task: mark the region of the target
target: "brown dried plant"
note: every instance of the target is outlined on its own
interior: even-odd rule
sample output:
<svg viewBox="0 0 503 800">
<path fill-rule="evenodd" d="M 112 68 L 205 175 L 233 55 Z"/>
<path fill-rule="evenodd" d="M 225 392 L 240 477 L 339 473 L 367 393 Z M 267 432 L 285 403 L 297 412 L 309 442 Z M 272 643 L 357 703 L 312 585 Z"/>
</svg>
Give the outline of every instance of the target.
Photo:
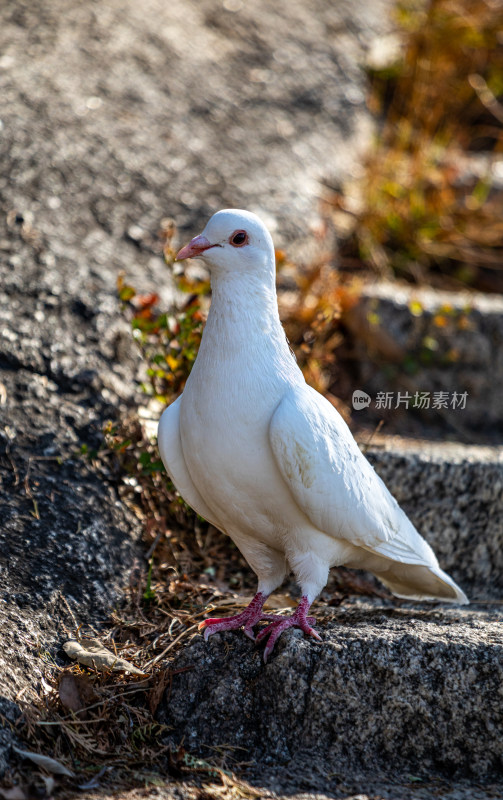
<svg viewBox="0 0 503 800">
<path fill-rule="evenodd" d="M 355 258 L 387 275 L 394 273 L 411 280 L 456 287 L 468 284 L 487 291 L 503 291 L 503 195 L 494 185 L 494 166 L 503 150 L 503 55 L 501 6 L 491 0 L 431 0 L 426 4 L 402 3 L 398 17 L 403 31 L 403 56 L 399 63 L 373 75 L 373 89 L 369 102 L 374 113 L 385 117 L 375 145 L 367 159 L 363 177 L 332 198 L 337 211 L 354 216 L 342 237 L 342 264 L 354 263 Z"/>
</svg>

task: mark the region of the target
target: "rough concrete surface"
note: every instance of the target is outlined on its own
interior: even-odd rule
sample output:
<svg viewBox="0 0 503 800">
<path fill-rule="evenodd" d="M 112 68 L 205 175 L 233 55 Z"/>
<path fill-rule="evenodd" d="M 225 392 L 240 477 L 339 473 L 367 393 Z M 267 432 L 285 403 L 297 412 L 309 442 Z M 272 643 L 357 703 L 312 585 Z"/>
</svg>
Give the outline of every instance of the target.
<svg viewBox="0 0 503 800">
<path fill-rule="evenodd" d="M 501 608 L 490 610 L 392 608 L 366 602 L 345 604 L 335 611 L 314 610 L 323 642 L 315 643 L 296 630 L 282 636 L 267 666 L 262 663 L 262 650 L 236 632 L 215 635 L 206 643 L 197 635 L 172 666 L 193 668 L 174 677 L 172 689 L 159 718 L 173 728 L 168 737 L 173 744 L 182 741 L 189 751 L 208 755 L 211 747 L 239 748 L 239 760 L 280 766 L 291 783 L 321 791 L 364 773 L 377 779 L 408 773 L 424 779 L 433 772 L 439 775 L 477 778 L 501 775 L 503 760 L 502 647 Z M 254 781 L 259 779 L 255 765 L 249 771 Z"/>
</svg>

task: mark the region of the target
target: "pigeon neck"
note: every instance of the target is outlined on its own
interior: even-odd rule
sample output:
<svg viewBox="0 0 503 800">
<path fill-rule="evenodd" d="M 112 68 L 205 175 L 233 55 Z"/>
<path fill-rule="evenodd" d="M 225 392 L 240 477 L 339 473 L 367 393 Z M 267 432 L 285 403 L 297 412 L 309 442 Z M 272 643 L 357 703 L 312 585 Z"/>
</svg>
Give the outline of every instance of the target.
<svg viewBox="0 0 503 800">
<path fill-rule="evenodd" d="M 212 277 L 212 301 L 207 323 L 207 327 L 225 329 L 232 335 L 240 338 L 263 334 L 269 336 L 279 331 L 284 339 L 284 336 L 279 317 L 274 275 L 273 271 L 266 279 L 261 275 L 250 273 L 227 273 Z"/>
</svg>

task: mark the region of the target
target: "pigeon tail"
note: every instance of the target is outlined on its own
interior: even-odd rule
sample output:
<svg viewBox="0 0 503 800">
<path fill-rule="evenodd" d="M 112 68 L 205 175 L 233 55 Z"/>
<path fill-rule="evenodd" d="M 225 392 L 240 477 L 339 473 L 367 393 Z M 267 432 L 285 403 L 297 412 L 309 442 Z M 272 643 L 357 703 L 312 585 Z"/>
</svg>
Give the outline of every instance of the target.
<svg viewBox="0 0 503 800">
<path fill-rule="evenodd" d="M 395 562 L 385 573 L 375 573 L 380 580 L 396 596 L 404 599 L 435 602 L 439 601 L 465 605 L 469 603 L 468 599 L 465 594 L 445 572 L 439 567 L 409 564 Z"/>
</svg>

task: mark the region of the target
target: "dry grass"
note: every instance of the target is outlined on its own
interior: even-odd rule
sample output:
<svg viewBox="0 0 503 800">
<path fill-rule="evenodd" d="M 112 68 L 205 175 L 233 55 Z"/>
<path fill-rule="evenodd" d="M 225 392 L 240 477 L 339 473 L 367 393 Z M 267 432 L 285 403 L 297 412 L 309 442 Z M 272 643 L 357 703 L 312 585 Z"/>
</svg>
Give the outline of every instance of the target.
<svg viewBox="0 0 503 800">
<path fill-rule="evenodd" d="M 45 671 L 40 700 L 26 703 L 23 715 L 15 727 L 25 750 L 49 756 L 73 772 L 74 779 L 57 777 L 59 796 L 69 796 L 77 789 L 111 791 L 141 785 L 162 785 L 179 781 L 185 785 L 187 781 L 213 797 L 256 797 L 256 791 L 234 774 L 240 765 L 234 753 L 221 750 L 208 760 L 196 758 L 181 747 L 172 750 L 162 741 L 168 729 L 156 721 L 156 710 L 169 694 L 173 677 L 180 671 L 172 668 L 174 657 L 197 633 L 197 625 L 208 608 L 223 608 L 231 613 L 246 601 L 230 588 L 227 578 L 234 573 L 232 562 L 242 560 L 237 551 L 230 555 L 227 541 L 218 533 L 206 530 L 192 517 L 191 522 L 177 530 L 175 518 L 171 519 L 171 528 L 156 535 L 154 526 L 145 526 L 146 564 L 137 570 L 126 593 L 122 607 L 113 613 L 106 627 L 100 631 L 100 640 L 110 650 L 143 672 L 141 676 L 103 669 L 98 660 L 95 669 L 78 664 L 63 667 L 44 655 Z M 20 797 L 50 797 L 55 785 L 45 769 L 36 774 L 24 764 L 7 776 L 6 787 L 18 785 Z M 88 636 L 97 636 L 96 631 L 76 628 L 68 632 L 69 639 L 79 637 L 84 647 Z M 150 508 L 150 500 L 138 508 L 140 515 Z M 102 457 L 117 457 L 111 451 Z M 160 508 L 167 512 L 160 499 Z"/>
<path fill-rule="evenodd" d="M 389 275 L 394 273 L 409 280 L 456 288 L 467 284 L 486 291 L 503 291 L 503 194 L 493 189 L 493 162 L 503 151 L 503 53 L 501 4 L 489 0 L 432 0 L 425 4 L 404 3 L 398 12 L 405 42 L 402 62 L 374 75 L 370 105 L 376 114 L 385 117 L 377 142 L 367 159 L 363 177 L 332 198 L 341 223 L 341 212 L 353 218 L 344 220 L 342 265 L 357 262 Z"/>
</svg>

